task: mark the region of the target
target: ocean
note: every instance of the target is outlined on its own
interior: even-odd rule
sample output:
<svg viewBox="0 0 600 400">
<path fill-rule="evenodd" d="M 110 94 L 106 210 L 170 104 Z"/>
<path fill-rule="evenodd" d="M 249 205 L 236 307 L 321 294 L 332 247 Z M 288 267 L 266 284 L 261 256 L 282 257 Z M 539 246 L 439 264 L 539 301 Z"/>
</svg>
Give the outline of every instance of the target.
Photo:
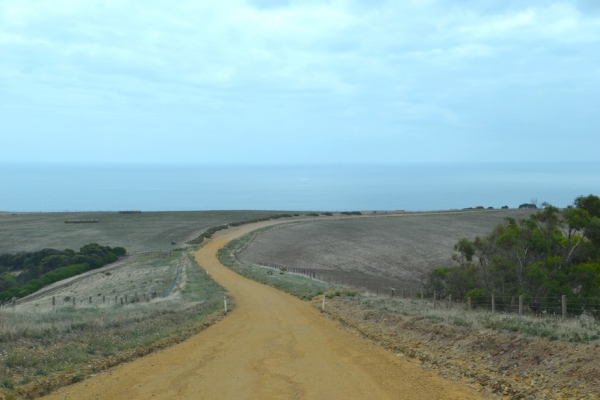
<svg viewBox="0 0 600 400">
<path fill-rule="evenodd" d="M 16 212 L 103 211 L 130 210 L 153 211 L 204 210 L 279 210 L 304 211 L 402 210 L 413 211 L 458 209 L 470 207 L 514 207 L 536 200 L 539 206 L 543 201 L 561 207 L 571 204 L 577 195 L 600 194 L 600 162 L 564 162 L 560 163 L 420 163 L 365 165 L 138 165 L 0 164 L 0 210 Z"/>
</svg>

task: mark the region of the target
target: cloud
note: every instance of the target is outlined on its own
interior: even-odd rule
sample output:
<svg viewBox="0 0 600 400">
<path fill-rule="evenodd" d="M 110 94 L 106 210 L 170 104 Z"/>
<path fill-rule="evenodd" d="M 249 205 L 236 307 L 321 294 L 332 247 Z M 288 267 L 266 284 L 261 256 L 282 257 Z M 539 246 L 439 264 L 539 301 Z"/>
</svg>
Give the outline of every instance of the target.
<svg viewBox="0 0 600 400">
<path fill-rule="evenodd" d="M 446 1 L 438 0 L 406 2 L 257 0 L 224 2 L 102 1 L 97 2 L 20 0 L 0 2 L 0 108 L 0 116 L 17 136 L 9 142 L 18 149 L 35 140 L 26 150 L 1 154 L 5 158 L 46 157 L 50 135 L 54 144 L 74 139 L 81 148 L 99 135 L 114 135 L 131 144 L 148 137 L 146 154 L 112 153 L 117 160 L 127 157 L 141 160 L 172 146 L 171 140 L 188 141 L 200 136 L 214 149 L 208 159 L 222 159 L 217 142 L 204 136 L 212 132 L 224 132 L 254 154 L 265 154 L 269 145 L 281 160 L 302 161 L 306 153 L 294 150 L 293 142 L 347 141 L 343 149 L 329 147 L 340 159 L 394 161 L 394 157 L 377 146 L 365 146 L 364 141 L 376 135 L 393 148 L 410 136 L 412 148 L 405 154 L 415 160 L 482 159 L 522 159 L 532 156 L 527 150 L 509 152 L 511 135 L 521 138 L 526 131 L 534 144 L 552 131 L 553 135 L 566 134 L 567 129 L 556 121 L 572 119 L 572 104 L 579 105 L 578 117 L 588 121 L 572 133 L 581 140 L 591 140 L 599 121 L 593 110 L 599 87 L 599 66 L 600 15 L 594 1 Z M 417 137 L 444 138 L 454 134 L 457 142 L 455 152 L 427 143 L 428 151 L 421 150 Z M 565 157 L 563 144 L 546 143 L 551 150 L 543 157 Z M 517 104 L 531 114 L 526 125 Z M 53 159 L 66 157 L 57 144 Z M 506 136 L 506 149 L 484 143 L 503 143 Z M 105 159 L 109 147 L 93 157 Z M 470 137 L 473 148 L 458 143 Z M 246 161 L 256 160 L 254 155 L 244 155 Z M 320 157 L 332 159 L 326 150 Z M 590 152 L 583 157 L 598 158 Z"/>
</svg>

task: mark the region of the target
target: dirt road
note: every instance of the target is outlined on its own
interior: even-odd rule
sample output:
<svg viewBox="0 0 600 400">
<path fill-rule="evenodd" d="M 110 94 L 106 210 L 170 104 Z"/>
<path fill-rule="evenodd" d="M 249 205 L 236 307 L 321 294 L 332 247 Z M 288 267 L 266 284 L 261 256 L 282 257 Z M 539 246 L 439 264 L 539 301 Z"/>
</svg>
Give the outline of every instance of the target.
<svg viewBox="0 0 600 400">
<path fill-rule="evenodd" d="M 308 304 L 270 287 L 245 279 L 220 264 L 215 257 L 216 251 L 228 241 L 259 227 L 275 224 L 275 221 L 233 228 L 216 237 L 196 253 L 197 261 L 236 299 L 237 308 L 223 320 L 183 343 L 145 357 L 58 391 L 47 397 L 53 399 L 163 399 L 169 398 L 198 399 L 471 399 L 480 398 L 476 392 L 466 386 L 445 381 L 430 371 L 426 371 L 387 352 L 342 329 L 335 323 L 323 317 Z"/>
</svg>

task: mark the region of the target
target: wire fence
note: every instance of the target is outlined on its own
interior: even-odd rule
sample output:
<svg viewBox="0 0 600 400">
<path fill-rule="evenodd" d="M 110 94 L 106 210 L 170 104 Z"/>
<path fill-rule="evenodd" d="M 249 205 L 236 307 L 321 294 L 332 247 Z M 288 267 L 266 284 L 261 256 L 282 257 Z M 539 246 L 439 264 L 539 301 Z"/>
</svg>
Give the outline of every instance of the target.
<svg viewBox="0 0 600 400">
<path fill-rule="evenodd" d="M 158 291 L 154 290 L 147 293 L 142 293 L 138 294 L 137 292 L 118 295 L 102 295 L 77 297 L 68 295 L 62 296 L 49 295 L 45 296 L 48 302 L 47 305 L 53 308 L 64 307 L 97 307 L 115 305 L 125 305 L 143 302 L 148 302 L 158 298 L 165 298 L 169 297 L 178 284 L 182 273 L 185 267 L 185 263 L 181 263 L 171 283 L 167 289 L 163 291 Z M 15 310 L 20 307 L 21 299 L 13 298 L 11 301 L 0 306 L 0 310 Z M 38 300 L 36 306 L 44 303 Z"/>
<path fill-rule="evenodd" d="M 498 312 L 545 316 L 552 315 L 564 318 L 572 317 L 573 318 L 584 315 L 596 318 L 600 317 L 600 298 L 594 297 L 579 297 L 563 295 L 559 296 L 554 296 L 534 297 L 523 295 L 511 295 L 511 296 L 491 294 L 482 296 L 465 296 L 457 300 L 453 300 L 451 295 L 440 297 L 435 290 L 433 294 L 430 298 L 435 306 L 451 308 L 452 307 L 463 307 L 467 310 L 478 310 L 492 312 Z"/>
<path fill-rule="evenodd" d="M 125 305 L 144 302 L 149 302 L 160 297 L 169 297 L 165 290 L 162 294 L 154 290 L 149 293 L 142 293 L 138 294 L 137 292 L 119 295 L 104 295 L 79 297 L 71 296 L 49 296 L 47 305 L 53 308 L 68 307 L 77 307 L 81 308 L 92 307 L 98 307 L 116 305 Z M 0 307 L 4 311 L 14 311 L 22 307 L 15 301 L 13 301 Z M 38 305 L 42 302 L 37 302 Z"/>
<path fill-rule="evenodd" d="M 555 316 L 566 318 L 578 318 L 582 316 L 592 317 L 596 319 L 600 319 L 600 298 L 594 297 L 578 297 L 563 295 L 534 297 L 523 295 L 502 295 L 490 294 L 479 296 L 465 296 L 454 297 L 450 294 L 443 295 L 435 291 L 429 293 L 419 285 L 386 278 L 369 276 L 363 273 L 355 273 L 344 271 L 336 271 L 289 267 L 281 264 L 270 262 L 257 262 L 261 266 L 276 269 L 284 272 L 298 274 L 330 284 L 353 287 L 363 289 L 371 296 L 420 300 L 426 301 L 433 308 L 449 309 L 454 308 L 462 309 L 466 311 L 485 311 L 495 313 L 512 313 L 520 315 Z"/>
</svg>

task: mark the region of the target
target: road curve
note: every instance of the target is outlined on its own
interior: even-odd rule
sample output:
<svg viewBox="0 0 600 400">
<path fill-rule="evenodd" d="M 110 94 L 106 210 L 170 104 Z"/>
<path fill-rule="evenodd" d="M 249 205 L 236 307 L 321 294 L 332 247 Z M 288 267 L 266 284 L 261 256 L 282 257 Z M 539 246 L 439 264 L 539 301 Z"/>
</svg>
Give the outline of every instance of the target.
<svg viewBox="0 0 600 400">
<path fill-rule="evenodd" d="M 320 399 L 481 399 L 475 391 L 463 385 L 443 380 L 434 373 L 420 368 L 342 329 L 338 324 L 323 317 L 307 303 L 268 286 L 243 278 L 220 264 L 216 258 L 216 252 L 229 241 L 255 229 L 278 223 L 272 221 L 232 228 L 216 236 L 195 254 L 198 263 L 237 300 L 237 308 L 221 321 L 182 343 L 113 369 L 94 377 L 52 393 L 47 399 Z"/>
</svg>

